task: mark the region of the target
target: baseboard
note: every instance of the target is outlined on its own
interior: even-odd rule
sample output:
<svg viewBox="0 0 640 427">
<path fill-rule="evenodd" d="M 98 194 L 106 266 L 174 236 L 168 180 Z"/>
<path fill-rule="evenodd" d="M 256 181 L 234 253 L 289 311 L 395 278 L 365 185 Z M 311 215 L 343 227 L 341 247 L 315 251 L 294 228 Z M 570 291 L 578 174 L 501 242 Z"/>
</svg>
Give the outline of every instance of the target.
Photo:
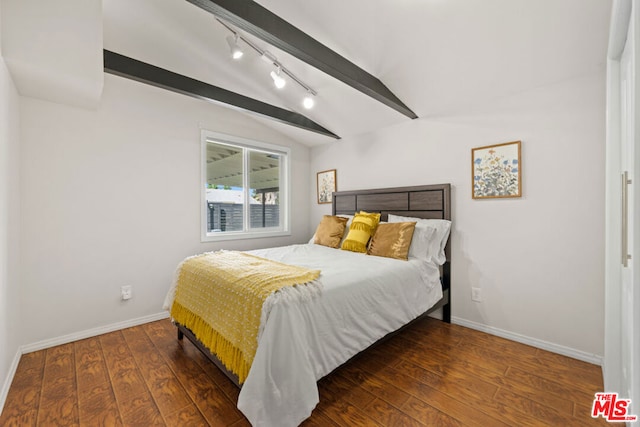
<svg viewBox="0 0 640 427">
<path fill-rule="evenodd" d="M 545 341 L 486 325 L 464 319 L 458 317 L 452 316 L 452 323 L 456 324 L 497 336 L 545 350 L 597 365 L 603 366 L 603 357 L 598 355 Z"/>
<path fill-rule="evenodd" d="M 165 311 L 159 313 L 112 324 L 100 327 L 82 331 L 55 338 L 45 340 L 30 344 L 21 346 L 21 354 L 28 353 L 80 340 L 131 327 L 163 319 L 169 317 L 169 313 Z"/>
<path fill-rule="evenodd" d="M 18 366 L 22 352 L 18 349 L 10 366 L 9 371 L 6 378 L 1 390 L 0 391 L 0 413 L 2 413 L 6 400 L 7 396 Z"/>
</svg>

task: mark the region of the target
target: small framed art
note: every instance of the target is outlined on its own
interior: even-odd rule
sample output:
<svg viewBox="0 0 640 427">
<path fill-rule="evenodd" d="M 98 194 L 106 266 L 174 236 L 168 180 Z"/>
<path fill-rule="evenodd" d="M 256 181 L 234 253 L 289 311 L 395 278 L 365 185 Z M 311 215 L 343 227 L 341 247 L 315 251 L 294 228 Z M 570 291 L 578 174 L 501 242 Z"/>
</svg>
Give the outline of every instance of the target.
<svg viewBox="0 0 640 427">
<path fill-rule="evenodd" d="M 332 194 L 337 190 L 337 186 L 336 169 L 324 171 L 317 173 L 317 196 L 319 204 L 332 203 Z"/>
<path fill-rule="evenodd" d="M 472 149 L 472 199 L 497 198 L 510 198 L 521 197 L 521 140 L 512 142 L 475 148 Z"/>
</svg>

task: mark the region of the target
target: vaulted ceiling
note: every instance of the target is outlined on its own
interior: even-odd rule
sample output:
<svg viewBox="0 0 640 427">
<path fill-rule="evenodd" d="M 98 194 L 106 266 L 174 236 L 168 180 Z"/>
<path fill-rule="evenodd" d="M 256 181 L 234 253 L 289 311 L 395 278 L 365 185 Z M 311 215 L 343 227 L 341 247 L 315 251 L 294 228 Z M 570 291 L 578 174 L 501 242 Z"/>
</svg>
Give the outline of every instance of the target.
<svg viewBox="0 0 640 427">
<path fill-rule="evenodd" d="M 259 4 L 376 77 L 421 119 L 437 118 L 466 111 L 500 98 L 590 73 L 605 64 L 607 22 L 611 5 L 610 1 L 558 0 L 362 0 L 313 2 L 289 0 L 258 0 Z M 242 36 L 271 53 L 298 77 L 317 92 L 316 105 L 311 111 L 301 106 L 304 89 L 290 81 L 283 90 L 274 89 L 269 73 L 274 68 L 248 47 L 241 61 L 232 60 L 225 37 L 231 33 L 208 12 L 186 0 L 103 0 L 104 45 L 105 49 L 184 75 L 305 116 L 341 137 L 363 134 L 412 120 L 405 115 L 283 51 L 244 31 Z M 255 119 L 307 145 L 330 143 L 335 139 L 253 115 Z"/>
</svg>

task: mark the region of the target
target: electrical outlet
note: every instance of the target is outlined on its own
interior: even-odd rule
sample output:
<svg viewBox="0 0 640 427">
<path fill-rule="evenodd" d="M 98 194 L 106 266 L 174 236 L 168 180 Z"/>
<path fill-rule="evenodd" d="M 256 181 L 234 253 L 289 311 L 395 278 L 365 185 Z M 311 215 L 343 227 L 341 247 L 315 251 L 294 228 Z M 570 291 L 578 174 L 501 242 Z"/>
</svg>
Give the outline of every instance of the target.
<svg viewBox="0 0 640 427">
<path fill-rule="evenodd" d="M 122 286 L 121 289 L 121 299 L 124 300 L 128 300 L 132 298 L 132 286 L 128 285 L 126 286 Z"/>
<path fill-rule="evenodd" d="M 478 302 L 482 302 L 481 288 L 476 287 L 472 287 L 471 290 L 471 297 L 472 301 Z"/>
</svg>

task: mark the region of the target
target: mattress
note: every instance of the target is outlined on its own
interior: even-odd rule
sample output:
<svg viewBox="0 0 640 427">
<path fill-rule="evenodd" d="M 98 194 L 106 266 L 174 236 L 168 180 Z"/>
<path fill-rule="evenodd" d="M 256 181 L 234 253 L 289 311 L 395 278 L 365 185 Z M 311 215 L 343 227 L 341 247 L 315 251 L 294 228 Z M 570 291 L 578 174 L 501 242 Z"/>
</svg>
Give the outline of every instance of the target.
<svg viewBox="0 0 640 427">
<path fill-rule="evenodd" d="M 426 311 L 443 297 L 438 266 L 429 261 L 413 259 L 405 261 L 350 252 L 312 244 L 305 244 L 249 251 L 254 255 L 285 263 L 321 270 L 320 280 L 323 287 L 321 296 L 310 301 L 293 304 L 283 300 L 275 303 L 264 323 L 253 363 L 239 395 L 238 407 L 254 426 L 296 426 L 309 416 L 319 401 L 317 381 L 388 333 L 396 330 Z"/>
</svg>

